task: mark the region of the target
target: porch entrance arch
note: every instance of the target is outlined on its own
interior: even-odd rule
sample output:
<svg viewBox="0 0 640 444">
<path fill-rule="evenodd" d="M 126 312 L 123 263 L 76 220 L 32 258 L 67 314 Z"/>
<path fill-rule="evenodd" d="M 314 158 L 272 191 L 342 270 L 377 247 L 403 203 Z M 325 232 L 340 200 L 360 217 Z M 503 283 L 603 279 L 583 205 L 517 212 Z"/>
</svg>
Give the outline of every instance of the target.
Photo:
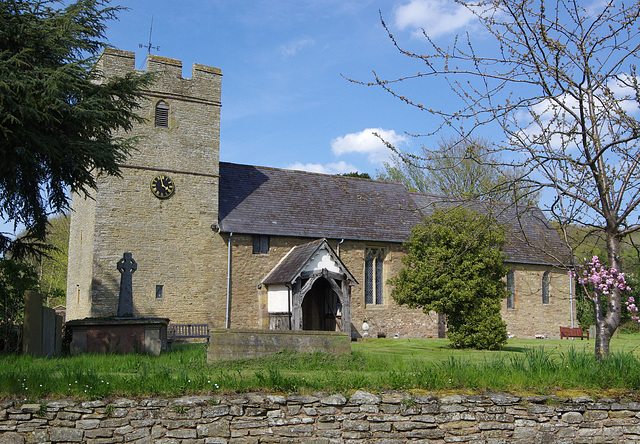
<svg viewBox="0 0 640 444">
<path fill-rule="evenodd" d="M 260 284 L 267 286 L 268 308 L 270 319 L 270 329 L 315 330 L 351 332 L 351 286 L 358 284 L 325 239 L 322 239 L 292 248 L 288 253 Z"/>
<path fill-rule="evenodd" d="M 342 303 L 340 297 L 333 289 L 328 281 L 323 278 L 319 278 L 314 283 L 309 291 L 305 296 L 302 302 L 302 330 L 341 331 Z"/>
</svg>

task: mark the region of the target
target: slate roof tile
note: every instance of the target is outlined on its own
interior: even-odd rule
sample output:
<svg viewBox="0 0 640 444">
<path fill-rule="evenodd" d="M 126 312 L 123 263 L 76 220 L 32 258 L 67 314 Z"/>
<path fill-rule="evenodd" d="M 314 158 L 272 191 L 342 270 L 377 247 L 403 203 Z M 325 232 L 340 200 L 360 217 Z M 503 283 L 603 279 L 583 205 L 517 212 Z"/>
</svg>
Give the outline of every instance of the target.
<svg viewBox="0 0 640 444">
<path fill-rule="evenodd" d="M 431 215 L 436 208 L 450 208 L 456 206 L 463 206 L 468 207 L 483 214 L 491 214 L 505 228 L 507 235 L 506 243 L 503 248 L 509 262 L 532 264 L 559 265 L 569 263 L 569 252 L 557 233 L 551 226 L 540 209 L 535 207 L 520 205 L 512 205 L 500 202 L 463 200 L 427 194 L 411 193 L 418 208 L 425 217 Z"/>
<path fill-rule="evenodd" d="M 219 224 L 221 231 L 238 233 L 371 241 L 404 242 L 409 240 L 412 228 L 439 206 L 467 205 L 481 212 L 490 212 L 506 227 L 508 241 L 504 248 L 508 262 L 553 265 L 568 263 L 568 251 L 541 211 L 535 207 L 515 206 L 485 201 L 464 201 L 438 196 L 408 192 L 401 184 L 373 180 L 220 162 Z"/>
<path fill-rule="evenodd" d="M 219 224 L 222 231 L 229 232 L 339 239 L 372 240 L 402 242 L 408 240 L 411 229 L 421 219 L 410 196 L 401 184 L 364 179 L 220 162 L 220 181 Z"/>
</svg>

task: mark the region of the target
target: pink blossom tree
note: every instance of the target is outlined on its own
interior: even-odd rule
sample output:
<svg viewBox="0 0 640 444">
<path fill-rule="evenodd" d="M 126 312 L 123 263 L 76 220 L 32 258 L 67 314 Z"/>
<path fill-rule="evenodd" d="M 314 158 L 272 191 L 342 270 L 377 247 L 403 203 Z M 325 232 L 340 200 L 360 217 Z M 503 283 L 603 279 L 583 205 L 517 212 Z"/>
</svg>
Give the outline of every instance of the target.
<svg viewBox="0 0 640 444">
<path fill-rule="evenodd" d="M 474 18 L 464 28 L 467 33 L 454 36 L 436 35 L 429 29 L 423 29 L 424 45 L 418 46 L 383 21 L 390 40 L 401 53 L 416 62 L 415 70 L 402 74 L 374 71 L 374 78 L 364 84 L 379 87 L 429 118 L 421 145 L 434 147 L 433 138 L 449 135 L 461 140 L 470 140 L 477 135 L 492 134 L 495 139 L 493 150 L 517 173 L 513 185 L 514 189 L 540 192 L 548 215 L 564 230 L 566 242 L 572 248 L 577 242 L 570 238 L 570 230 L 578 226 L 606 240 L 607 266 L 622 271 L 621 242 L 640 230 L 640 78 L 637 71 L 640 61 L 640 0 L 591 2 L 568 0 L 504 0 L 492 2 L 456 0 L 449 3 L 457 16 Z M 607 314 L 598 314 L 595 352 L 598 359 L 608 356 L 610 338 L 619 325 L 624 306 L 619 287 L 611 287 L 607 294 L 597 287 L 590 297 L 607 302 Z M 433 100 L 433 91 L 447 88 L 451 91 L 446 100 Z M 569 265 L 565 257 L 549 257 L 556 263 Z M 433 148 L 430 155 L 438 156 L 438 148 Z M 425 82 L 412 89 L 414 82 Z"/>
<path fill-rule="evenodd" d="M 632 291 L 631 287 L 627 284 L 625 274 L 614 267 L 608 268 L 601 264 L 598 256 L 593 256 L 592 260 L 585 265 L 578 268 L 578 272 L 570 272 L 570 276 L 577 277 L 578 284 L 583 286 L 586 296 L 593 305 L 597 329 L 602 329 L 606 327 L 606 317 L 601 302 L 604 298 L 608 298 L 612 295 Z M 629 297 L 628 301 L 625 303 L 627 310 L 633 313 L 632 319 L 640 323 L 640 318 L 635 314 L 638 310 L 633 297 Z M 596 348 L 596 355 L 600 360 L 606 356 L 603 352 L 603 348 Z M 605 333 L 597 330 L 596 341 L 599 335 L 603 335 Z"/>
</svg>

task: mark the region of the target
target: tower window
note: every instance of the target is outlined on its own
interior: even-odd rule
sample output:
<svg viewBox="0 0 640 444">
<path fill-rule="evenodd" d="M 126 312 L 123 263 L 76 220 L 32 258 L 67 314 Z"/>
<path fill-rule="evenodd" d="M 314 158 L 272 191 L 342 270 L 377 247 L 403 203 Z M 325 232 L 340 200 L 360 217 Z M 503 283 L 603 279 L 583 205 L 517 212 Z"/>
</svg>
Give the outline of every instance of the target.
<svg viewBox="0 0 640 444">
<path fill-rule="evenodd" d="M 156 104 L 155 113 L 155 126 L 160 127 L 169 128 L 169 109 L 170 111 L 169 105 L 165 102 L 161 100 Z"/>
</svg>

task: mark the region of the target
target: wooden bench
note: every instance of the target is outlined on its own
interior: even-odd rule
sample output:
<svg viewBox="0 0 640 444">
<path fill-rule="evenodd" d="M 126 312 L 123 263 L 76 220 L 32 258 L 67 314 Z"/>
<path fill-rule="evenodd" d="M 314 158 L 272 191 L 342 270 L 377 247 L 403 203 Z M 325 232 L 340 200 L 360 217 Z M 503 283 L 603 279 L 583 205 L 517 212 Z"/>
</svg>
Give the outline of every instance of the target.
<svg viewBox="0 0 640 444">
<path fill-rule="evenodd" d="M 179 340 L 192 339 L 206 339 L 209 343 L 210 337 L 209 324 L 169 324 L 168 329 L 168 340 L 173 343 Z"/>
<path fill-rule="evenodd" d="M 581 340 L 585 338 L 585 336 L 588 341 L 589 337 L 589 331 L 584 332 L 580 327 L 576 328 L 560 327 L 560 339 L 567 338 L 580 338 Z"/>
</svg>

